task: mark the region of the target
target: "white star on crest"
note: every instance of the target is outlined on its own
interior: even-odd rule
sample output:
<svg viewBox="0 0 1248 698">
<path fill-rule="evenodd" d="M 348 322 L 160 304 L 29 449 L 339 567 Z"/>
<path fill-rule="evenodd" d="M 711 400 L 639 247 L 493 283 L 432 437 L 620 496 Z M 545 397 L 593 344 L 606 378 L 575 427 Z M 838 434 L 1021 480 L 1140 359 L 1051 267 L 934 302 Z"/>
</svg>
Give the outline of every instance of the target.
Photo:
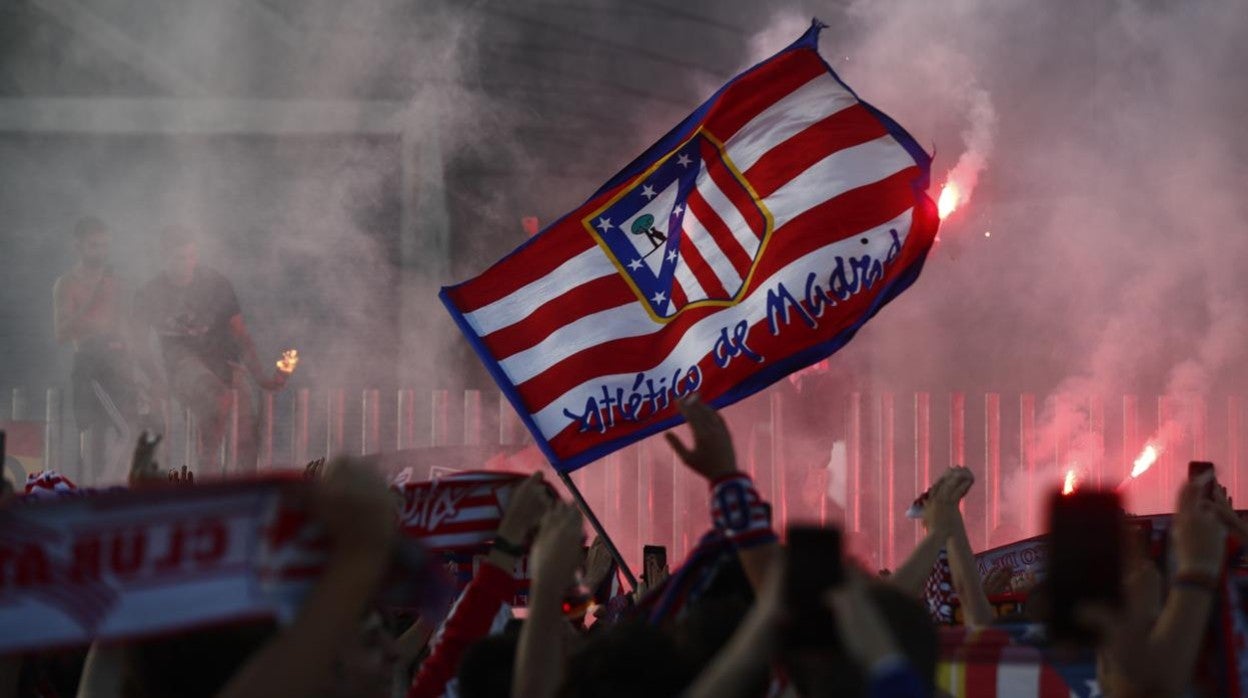
<svg viewBox="0 0 1248 698">
<path fill-rule="evenodd" d="M 676 204 L 672 210 L 672 215 L 679 215 L 683 212 L 684 208 L 683 204 Z"/>
<path fill-rule="evenodd" d="M 631 270 L 636 271 L 640 269 L 642 265 L 642 260 L 638 258 L 639 259 L 635 259 L 627 265 Z"/>
<path fill-rule="evenodd" d="M 683 167 L 686 167 L 690 165 L 692 161 L 687 153 L 681 153 L 677 159 L 677 163 Z"/>
<path fill-rule="evenodd" d="M 652 200 L 657 194 L 651 186 L 647 184 L 643 186 L 643 188 L 640 195 L 644 197 L 648 200 Z"/>
<path fill-rule="evenodd" d="M 657 292 L 651 299 L 655 304 L 661 304 L 666 300 L 666 296 L 661 292 Z"/>
<path fill-rule="evenodd" d="M 677 249 L 673 248 L 666 254 L 668 262 L 673 262 L 677 260 L 678 254 Z"/>
<path fill-rule="evenodd" d="M 604 217 L 600 217 L 598 221 L 595 225 L 598 229 L 605 233 L 610 230 L 613 226 L 612 222 L 608 219 Z"/>
</svg>

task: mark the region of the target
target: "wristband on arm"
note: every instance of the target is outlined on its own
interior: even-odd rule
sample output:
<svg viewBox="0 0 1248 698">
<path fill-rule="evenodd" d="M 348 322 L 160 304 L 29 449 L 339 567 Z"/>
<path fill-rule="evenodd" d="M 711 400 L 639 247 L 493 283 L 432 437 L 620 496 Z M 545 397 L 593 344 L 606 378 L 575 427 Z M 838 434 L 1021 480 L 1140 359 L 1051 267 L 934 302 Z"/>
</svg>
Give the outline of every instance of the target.
<svg viewBox="0 0 1248 698">
<path fill-rule="evenodd" d="M 712 517 L 716 528 L 738 548 L 748 548 L 777 542 L 777 537 L 772 527 L 770 509 L 760 496 L 751 478 L 743 473 L 736 473 L 712 483 L 711 495 Z"/>
</svg>

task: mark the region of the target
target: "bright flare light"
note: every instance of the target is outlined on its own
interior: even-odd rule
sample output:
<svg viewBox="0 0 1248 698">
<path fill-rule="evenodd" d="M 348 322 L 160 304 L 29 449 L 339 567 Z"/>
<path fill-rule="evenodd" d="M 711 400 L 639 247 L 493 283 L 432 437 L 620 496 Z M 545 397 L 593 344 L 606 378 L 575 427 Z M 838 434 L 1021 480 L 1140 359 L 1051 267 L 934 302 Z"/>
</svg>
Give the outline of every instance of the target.
<svg viewBox="0 0 1248 698">
<path fill-rule="evenodd" d="M 961 202 L 961 193 L 956 183 L 950 181 L 943 185 L 937 202 L 939 219 L 943 220 L 956 210 Z"/>
<path fill-rule="evenodd" d="M 296 349 L 290 349 L 283 351 L 281 359 L 276 362 L 276 366 L 278 370 L 284 373 L 289 374 L 293 373 L 299 361 L 298 353 Z"/>
<path fill-rule="evenodd" d="M 1137 478 L 1149 469 L 1156 461 L 1159 455 L 1159 450 L 1151 444 L 1148 444 L 1134 462 L 1130 477 Z"/>
<path fill-rule="evenodd" d="M 1062 495 L 1071 495 L 1076 491 L 1078 483 L 1077 471 L 1072 468 L 1066 472 L 1062 489 Z"/>
</svg>

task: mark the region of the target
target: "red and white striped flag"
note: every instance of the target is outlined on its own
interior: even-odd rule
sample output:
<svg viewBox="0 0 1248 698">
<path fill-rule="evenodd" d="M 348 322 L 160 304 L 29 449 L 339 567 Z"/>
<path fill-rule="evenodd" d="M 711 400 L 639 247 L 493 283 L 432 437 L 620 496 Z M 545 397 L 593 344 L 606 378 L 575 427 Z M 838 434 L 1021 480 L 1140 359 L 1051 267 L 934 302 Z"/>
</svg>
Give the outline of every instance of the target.
<svg viewBox="0 0 1248 698">
<path fill-rule="evenodd" d="M 980 629 L 940 628 L 939 662 L 937 668 L 936 685 L 944 694 L 957 698 L 1089 698 L 1102 695 L 1095 678 L 1095 664 L 1085 655 L 1078 655 L 1077 661 L 1051 661 L 1046 652 L 1022 639 L 1035 630 L 1034 626 L 1013 625 Z"/>
<path fill-rule="evenodd" d="M 868 319 L 916 279 L 937 230 L 936 208 L 926 193 L 931 158 L 897 122 L 859 99 L 817 53 L 818 22 L 798 42 L 731 80 L 685 120 L 582 204 L 474 279 L 442 290 L 443 301 L 555 467 L 566 472 L 678 422 L 675 400 L 696 391 L 715 407 L 733 403 L 841 348 Z"/>
</svg>

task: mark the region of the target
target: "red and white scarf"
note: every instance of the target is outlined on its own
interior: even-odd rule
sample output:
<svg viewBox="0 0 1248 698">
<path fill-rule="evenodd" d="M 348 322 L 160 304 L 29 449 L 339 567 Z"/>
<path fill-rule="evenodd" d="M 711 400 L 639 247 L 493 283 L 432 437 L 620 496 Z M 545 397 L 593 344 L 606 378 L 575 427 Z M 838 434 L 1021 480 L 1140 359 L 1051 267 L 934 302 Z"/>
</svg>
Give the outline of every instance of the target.
<svg viewBox="0 0 1248 698">
<path fill-rule="evenodd" d="M 166 486 L 104 492 L 89 496 L 23 500 L 0 509 L 0 629 L 0 653 L 179 632 L 193 627 L 256 618 L 291 619 L 325 565 L 327 548 L 322 528 L 309 518 L 300 504 L 299 490 L 308 484 L 295 480 L 273 479 L 186 487 Z M 413 551 L 404 544 L 405 559 L 413 561 Z"/>
<path fill-rule="evenodd" d="M 484 471 L 466 471 L 427 481 L 396 480 L 392 486 L 399 498 L 400 524 L 407 535 L 420 541 L 426 548 L 442 556 L 447 569 L 455 578 L 458 589 L 462 591 L 475 575 L 478 559 L 487 554 L 495 537 L 503 515 L 515 490 L 528 476 L 519 473 Z M 527 556 L 521 556 L 512 575 L 517 579 L 517 593 L 511 605 L 526 606 L 529 577 Z"/>
</svg>

